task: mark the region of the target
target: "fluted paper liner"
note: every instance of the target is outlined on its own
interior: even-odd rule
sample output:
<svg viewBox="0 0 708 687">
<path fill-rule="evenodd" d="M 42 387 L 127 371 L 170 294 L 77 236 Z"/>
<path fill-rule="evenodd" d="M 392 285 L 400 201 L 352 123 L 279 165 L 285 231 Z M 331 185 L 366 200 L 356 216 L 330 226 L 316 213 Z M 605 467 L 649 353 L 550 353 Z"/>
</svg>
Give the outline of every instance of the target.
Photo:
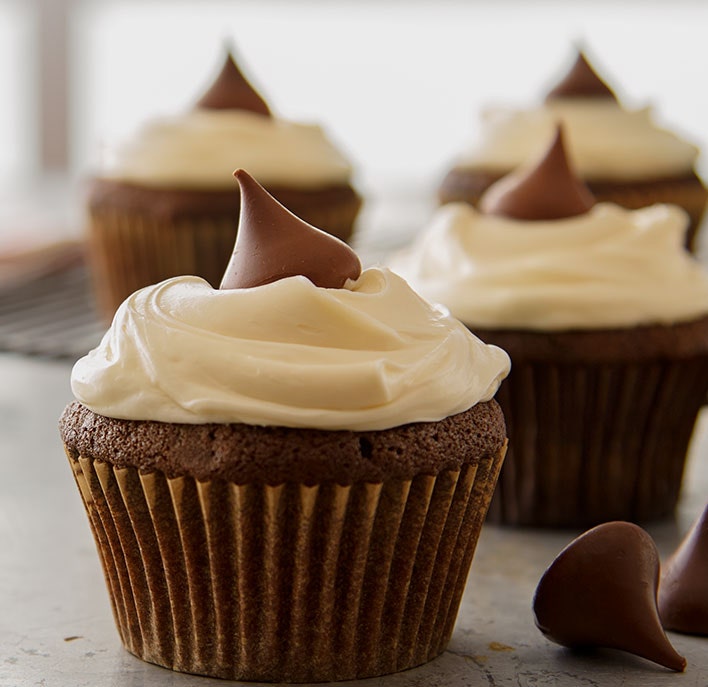
<svg viewBox="0 0 708 687">
<path fill-rule="evenodd" d="M 118 468 L 82 457 L 70 460 L 86 508 L 102 562 L 118 629 L 125 647 L 140 658 L 175 670 L 230 679 L 301 682 L 341 680 L 390 673 L 424 663 L 442 653 L 450 637 L 477 541 L 505 450 L 476 464 L 430 476 L 346 486 L 335 484 L 236 485 L 220 481 L 199 482 L 187 477 L 168 478 L 161 473 L 140 474 L 135 468 Z"/>
<path fill-rule="evenodd" d="M 626 364 L 584 365 L 517 362 L 496 396 L 505 414 L 510 447 L 489 512 L 489 521 L 518 525 L 585 527 L 611 520 L 626 520 L 640 523 L 668 516 L 674 511 L 679 495 L 687 452 L 696 418 L 708 391 L 708 359 L 696 359 Z"/>
<path fill-rule="evenodd" d="M 109 322 L 120 304 L 136 290 L 174 276 L 187 275 L 201 276 L 217 289 L 233 251 L 237 229 L 237 215 L 217 217 L 199 217 L 171 221 L 155 218 L 152 214 L 100 209 L 91 211 L 88 229 L 93 282 L 97 303 L 104 318 Z M 318 207 L 314 203 L 303 208 L 302 216 L 311 224 L 345 240 L 351 236 L 355 219 L 361 203 L 358 197 L 354 196 L 338 205 Z"/>
</svg>

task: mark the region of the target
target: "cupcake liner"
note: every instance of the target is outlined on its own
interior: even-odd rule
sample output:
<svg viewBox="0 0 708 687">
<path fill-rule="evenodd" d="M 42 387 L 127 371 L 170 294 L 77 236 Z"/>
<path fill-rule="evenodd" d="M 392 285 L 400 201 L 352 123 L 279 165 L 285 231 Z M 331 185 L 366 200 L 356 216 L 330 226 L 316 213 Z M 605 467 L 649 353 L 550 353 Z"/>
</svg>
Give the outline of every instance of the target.
<svg viewBox="0 0 708 687">
<path fill-rule="evenodd" d="M 637 209 L 659 203 L 673 204 L 683 208 L 688 214 L 690 219 L 686 235 L 686 247 L 694 253 L 697 249 L 698 234 L 708 199 L 708 191 L 697 176 L 689 175 L 684 177 L 632 182 L 589 181 L 584 180 L 598 202 L 610 202 L 629 209 Z M 466 202 L 476 207 L 486 189 L 501 178 L 503 174 L 468 168 L 461 167 L 451 169 L 442 181 L 438 193 L 438 200 L 441 205 L 452 202 Z"/>
<path fill-rule="evenodd" d="M 201 482 L 185 477 L 169 478 L 158 472 L 142 474 L 135 468 L 119 468 L 83 457 L 69 458 L 84 501 L 102 563 L 118 629 L 125 647 L 141 659 L 179 671 L 239 680 L 306 682 L 351 679 L 391 673 L 418 665 L 440 654 L 449 640 L 477 540 L 505 451 L 459 470 L 379 483 L 323 484 L 237 485 L 218 480 Z"/>
<path fill-rule="evenodd" d="M 610 364 L 554 364 L 542 362 L 515 362 L 511 373 L 496 396 L 507 419 L 510 447 L 489 512 L 490 521 L 516 525 L 586 527 L 610 520 L 627 520 L 641 523 L 670 515 L 674 511 L 679 495 L 686 456 L 695 421 L 708 391 L 708 359 L 702 357 L 681 360 Z"/>
<path fill-rule="evenodd" d="M 174 276 L 196 275 L 204 278 L 217 288 L 233 250 L 236 234 L 236 221 L 232 217 L 170 221 L 129 213 L 103 211 L 90 213 L 89 240 L 92 276 L 97 302 L 102 315 L 109 321 L 121 303 L 136 290 Z"/>
<path fill-rule="evenodd" d="M 204 278 L 214 287 L 218 287 L 233 251 L 237 230 L 237 215 L 163 217 L 149 212 L 112 210 L 101 207 L 90 212 L 88 231 L 93 284 L 99 311 L 109 323 L 120 304 L 136 290 L 175 276 L 194 275 Z M 290 210 L 311 224 L 345 240 L 350 238 L 361 201 L 353 192 L 352 197 L 333 204 L 317 206 L 316 199 L 303 198 Z"/>
</svg>

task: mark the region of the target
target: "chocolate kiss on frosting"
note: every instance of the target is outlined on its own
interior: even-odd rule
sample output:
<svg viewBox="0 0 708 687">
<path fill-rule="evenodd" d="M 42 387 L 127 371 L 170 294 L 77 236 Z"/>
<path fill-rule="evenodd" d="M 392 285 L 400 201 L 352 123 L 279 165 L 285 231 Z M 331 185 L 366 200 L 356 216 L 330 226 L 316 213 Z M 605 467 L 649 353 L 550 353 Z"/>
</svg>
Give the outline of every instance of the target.
<svg viewBox="0 0 708 687">
<path fill-rule="evenodd" d="M 570 543 L 557 557 L 542 577 L 537 587 L 533 603 L 536 625 L 551 640 L 568 647 L 606 647 L 627 651 L 676 671 L 684 671 L 686 663 L 669 642 L 660 623 L 656 598 L 659 575 L 659 556 L 653 540 L 643 529 L 631 523 L 617 521 L 603 524 L 588 531 Z"/>
<path fill-rule="evenodd" d="M 530 167 L 518 169 L 504 177 L 489 187 L 480 200 L 480 208 L 485 214 L 503 216 L 515 219 L 536 221 L 561 219 L 584 214 L 594 206 L 595 200 L 589 189 L 577 176 L 570 166 L 566 155 L 561 126 L 558 126 L 553 142 L 538 163 Z"/>
<path fill-rule="evenodd" d="M 271 114 L 268 106 L 263 99 L 245 78 L 236 63 L 230 51 L 228 51 L 222 69 L 214 82 L 196 103 L 196 107 L 208 109 L 226 109 L 245 110 L 267 116 Z"/>
<path fill-rule="evenodd" d="M 606 83 L 599 77 L 587 60 L 582 51 L 578 51 L 577 59 L 571 68 L 555 87 L 550 90 L 546 96 L 546 101 L 558 98 L 611 98 L 616 100 L 616 96 Z"/>
<path fill-rule="evenodd" d="M 659 611 L 664 628 L 690 634 L 708 635 L 708 503 L 704 511 L 694 524 L 678 548 L 665 564 L 659 590 Z"/>
<path fill-rule="evenodd" d="M 241 192 L 239 227 L 234 251 L 221 283 L 220 289 L 232 289 L 256 287 L 289 277 L 299 275 L 305 276 L 317 286 L 325 288 L 341 288 L 348 279 L 356 280 L 361 272 L 361 264 L 358 257 L 350 247 L 338 239 L 308 224 L 294 215 L 277 201 L 245 171 L 240 169 L 233 173 L 239 183 Z"/>
</svg>

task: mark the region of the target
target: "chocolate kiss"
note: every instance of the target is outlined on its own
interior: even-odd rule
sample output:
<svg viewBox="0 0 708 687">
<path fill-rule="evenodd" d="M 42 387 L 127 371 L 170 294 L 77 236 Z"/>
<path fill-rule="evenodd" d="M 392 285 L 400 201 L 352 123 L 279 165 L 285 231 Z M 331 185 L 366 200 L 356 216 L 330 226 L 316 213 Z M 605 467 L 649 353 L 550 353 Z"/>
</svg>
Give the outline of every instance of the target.
<svg viewBox="0 0 708 687">
<path fill-rule="evenodd" d="M 521 168 L 509 174 L 490 186 L 480 199 L 480 210 L 487 214 L 509 217 L 515 219 L 536 221 L 560 219 L 584 214 L 591 209 L 596 201 L 587 186 L 580 180 L 570 166 L 566 155 L 561 126 L 559 125 L 552 143 L 539 162 L 530 167 Z"/>
<path fill-rule="evenodd" d="M 551 640 L 568 647 L 605 647 L 623 650 L 640 656 L 676 671 L 684 671 L 687 661 L 673 649 L 662 628 L 658 614 L 656 596 L 659 577 L 659 558 L 655 544 L 646 532 L 634 524 L 616 521 L 603 524 L 588 531 L 570 543 L 557 557 L 542 577 L 537 587 L 533 603 L 536 625 Z"/>
<path fill-rule="evenodd" d="M 277 201 L 244 170 L 237 170 L 234 174 L 240 185 L 241 201 L 238 233 L 234 251 L 221 283 L 220 289 L 232 289 L 256 287 L 289 277 L 299 275 L 305 276 L 317 286 L 325 288 L 341 288 L 348 279 L 356 280 L 361 272 L 361 265 L 358 257 L 350 247 L 338 239 L 308 224 L 294 215 Z"/>
<path fill-rule="evenodd" d="M 592 98 L 611 98 L 616 100 L 616 96 L 606 83 L 599 77 L 587 60 L 582 51 L 578 51 L 576 59 L 572 67 L 556 86 L 550 90 L 546 96 L 546 101 L 558 98 L 577 98 L 581 97 Z"/>
<path fill-rule="evenodd" d="M 664 628 L 690 634 L 708 635 L 708 503 L 703 513 L 696 521 L 678 548 L 665 564 L 659 590 L 659 611 Z"/>
<path fill-rule="evenodd" d="M 270 117 L 270 110 L 263 99 L 245 78 L 238 67 L 230 51 L 227 52 L 224 64 L 215 81 L 196 103 L 196 107 L 208 109 L 226 109 L 245 110 Z"/>
</svg>

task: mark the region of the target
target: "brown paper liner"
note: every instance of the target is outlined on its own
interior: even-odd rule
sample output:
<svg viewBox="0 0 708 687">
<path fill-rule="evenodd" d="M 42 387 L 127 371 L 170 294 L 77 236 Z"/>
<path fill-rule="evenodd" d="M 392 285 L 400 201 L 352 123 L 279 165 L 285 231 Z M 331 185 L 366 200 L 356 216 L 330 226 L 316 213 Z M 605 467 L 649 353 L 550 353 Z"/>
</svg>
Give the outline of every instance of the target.
<svg viewBox="0 0 708 687">
<path fill-rule="evenodd" d="M 93 209 L 89 214 L 88 232 L 93 283 L 98 307 L 103 318 L 109 323 L 120 304 L 136 290 L 172 277 L 183 275 L 195 275 L 205 278 L 214 288 L 218 287 L 234 248 L 238 214 L 186 217 L 174 219 L 160 217 L 147 212 L 143 214 L 115 209 Z M 319 206 L 302 200 L 302 207 L 289 209 L 312 224 L 346 241 L 352 236 L 354 223 L 362 201 L 354 195 L 336 205 Z"/>
<path fill-rule="evenodd" d="M 686 246 L 695 253 L 697 247 L 697 235 L 704 213 L 708 199 L 708 192 L 696 175 L 683 178 L 630 182 L 585 181 L 598 202 L 610 202 L 629 209 L 637 209 L 657 203 L 675 204 L 681 207 L 688 213 L 690 220 L 686 235 Z M 438 192 L 438 199 L 441 204 L 453 202 L 466 202 L 476 207 L 482 195 L 487 188 L 500 179 L 504 175 L 473 169 L 460 167 L 451 169 L 443 180 Z"/>
<path fill-rule="evenodd" d="M 513 362 L 512 371 L 496 396 L 505 414 L 510 447 L 489 512 L 489 521 L 514 525 L 587 527 L 611 520 L 626 520 L 640 523 L 672 515 L 679 496 L 686 455 L 696 418 L 708 391 L 708 359 L 704 358 L 619 364 L 555 364 L 540 362 Z"/>
<path fill-rule="evenodd" d="M 85 458 L 69 459 L 86 507 L 102 563 L 119 633 L 126 648 L 141 659 L 179 671 L 238 680 L 306 682 L 361 678 L 404 670 L 439 656 L 450 638 L 476 544 L 504 455 L 504 450 L 478 463 L 434 476 L 343 486 L 336 484 L 235 485 L 221 481 L 198 482 L 190 478 L 168 478 L 162 473 L 140 474 L 135 468 L 119 468 Z"/>
</svg>

